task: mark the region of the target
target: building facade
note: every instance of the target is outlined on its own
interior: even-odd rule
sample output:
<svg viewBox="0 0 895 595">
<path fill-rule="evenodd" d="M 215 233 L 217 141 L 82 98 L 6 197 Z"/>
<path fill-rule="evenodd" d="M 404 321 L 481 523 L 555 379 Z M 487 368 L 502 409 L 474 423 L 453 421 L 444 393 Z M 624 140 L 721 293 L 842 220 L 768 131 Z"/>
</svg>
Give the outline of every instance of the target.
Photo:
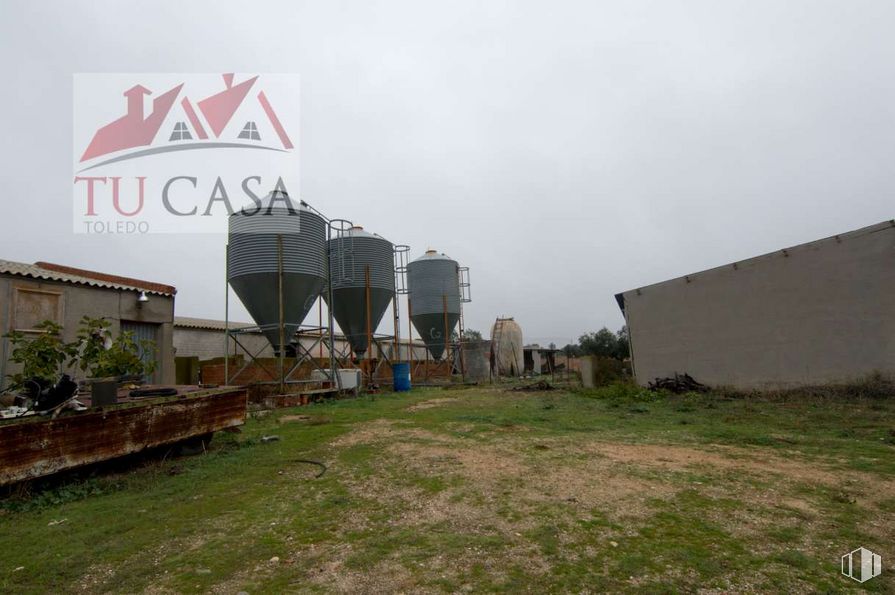
<svg viewBox="0 0 895 595">
<path fill-rule="evenodd" d="M 42 262 L 31 264 L 0 260 L 0 334 L 5 335 L 13 330 L 32 335 L 41 332 L 34 327 L 45 320 L 50 320 L 62 326 L 63 341 L 70 342 L 76 339 L 82 317 L 105 318 L 111 323 L 112 335 L 116 336 L 123 330 L 132 332 L 136 338 L 153 340 L 156 348 L 154 352 L 145 352 L 144 357 L 155 361 L 155 371 L 147 380 L 153 383 L 172 384 L 174 380 L 173 324 L 174 314 L 175 288 L 167 285 Z M 18 371 L 18 366 L 10 361 L 11 347 L 9 340 L 0 337 L 0 382 L 4 387 L 8 385 L 8 376 Z M 83 377 L 83 372 L 74 370 L 74 377 Z"/>
<path fill-rule="evenodd" d="M 229 355 L 250 357 L 269 358 L 276 357 L 273 348 L 262 332 L 258 330 L 254 324 L 241 322 L 233 322 L 227 323 L 223 320 L 183 317 L 177 316 L 174 320 L 174 345 L 177 358 L 197 358 L 204 361 L 223 357 L 226 344 Z M 410 356 L 410 349 L 407 340 L 402 340 L 399 346 L 399 358 L 393 355 L 394 348 L 390 340 L 383 340 L 373 348 L 372 357 L 405 360 Z M 301 337 L 301 343 L 304 349 L 315 357 L 329 358 L 328 340 L 325 334 L 322 340 L 311 334 Z M 350 353 L 350 346 L 343 334 L 335 334 L 334 339 L 334 350 L 340 356 Z M 425 344 L 419 341 L 413 341 L 413 358 L 417 361 L 426 359 Z M 236 340 L 225 341 L 225 333 L 227 328 L 240 331 L 234 334 Z"/>
<path fill-rule="evenodd" d="M 688 373 L 701 383 L 745 389 L 767 389 L 849 382 L 877 372 L 895 376 L 895 220 L 622 293 L 616 296 L 629 328 L 634 375 L 640 384 L 676 373 Z"/>
</svg>

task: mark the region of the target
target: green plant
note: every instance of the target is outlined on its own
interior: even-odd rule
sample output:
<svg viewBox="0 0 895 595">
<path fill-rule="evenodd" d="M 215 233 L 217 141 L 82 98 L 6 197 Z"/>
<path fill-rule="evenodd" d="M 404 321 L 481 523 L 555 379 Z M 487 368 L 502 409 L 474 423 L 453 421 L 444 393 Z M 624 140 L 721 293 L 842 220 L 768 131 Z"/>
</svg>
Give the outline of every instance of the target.
<svg viewBox="0 0 895 595">
<path fill-rule="evenodd" d="M 112 340 L 111 324 L 108 320 L 101 318 L 96 319 L 85 316 L 81 321 L 75 349 L 70 365 L 76 365 L 90 377 L 94 378 L 111 377 L 134 374 L 140 375 L 152 373 L 155 365 L 154 360 L 144 361 L 141 357 L 141 353 L 155 350 L 154 342 L 147 340 L 137 342 L 131 332 L 122 332 Z"/>
<path fill-rule="evenodd" d="M 9 375 L 15 383 L 22 383 L 32 378 L 36 378 L 50 382 L 55 381 L 65 360 L 73 355 L 73 345 L 62 342 L 61 335 L 62 327 L 53 321 L 45 320 L 34 327 L 41 333 L 33 339 L 20 331 L 14 331 L 5 335 L 10 341 L 13 348 L 10 359 L 15 363 L 22 365 L 22 372 Z"/>
</svg>

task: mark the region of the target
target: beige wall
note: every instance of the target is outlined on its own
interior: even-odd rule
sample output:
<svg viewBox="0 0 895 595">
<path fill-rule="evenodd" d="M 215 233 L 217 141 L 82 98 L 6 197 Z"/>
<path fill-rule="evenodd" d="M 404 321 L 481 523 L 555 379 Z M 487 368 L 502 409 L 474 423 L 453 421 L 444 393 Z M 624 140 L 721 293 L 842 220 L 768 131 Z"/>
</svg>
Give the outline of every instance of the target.
<svg viewBox="0 0 895 595">
<path fill-rule="evenodd" d="M 174 345 L 176 357 L 197 357 L 201 360 L 207 360 L 222 357 L 224 350 L 224 331 L 174 326 Z M 274 357 L 273 350 L 266 338 L 262 335 L 245 333 L 238 336 L 240 343 L 256 357 Z M 230 354 L 246 354 L 243 350 L 237 348 L 234 342 L 230 340 L 229 345 Z"/>
<path fill-rule="evenodd" d="M 763 389 L 854 380 L 877 371 L 895 376 L 895 223 L 887 223 L 718 268 L 624 293 L 625 313 L 630 332 L 635 375 L 641 385 L 657 377 L 686 372 L 704 384 Z"/>
<path fill-rule="evenodd" d="M 113 335 L 119 334 L 121 321 L 141 322 L 159 324 L 157 346 L 158 363 L 153 381 L 171 385 L 174 381 L 173 328 L 174 298 L 150 294 L 148 302 L 138 308 L 136 291 L 124 291 L 25 278 L 0 274 L 0 334 L 5 334 L 16 327 L 27 326 L 28 318 L 36 320 L 50 318 L 63 325 L 63 341 L 73 341 L 77 335 L 81 318 L 86 315 L 95 318 L 104 317 L 111 321 Z M 8 361 L 11 349 L 7 339 L 0 339 L 0 372 L 4 377 L 0 382 L 5 386 L 5 376 L 17 371 L 18 367 Z M 27 308 L 22 306 L 23 299 L 32 299 Z M 46 306 L 53 303 L 57 306 L 41 309 L 40 304 Z M 84 374 L 78 370 L 74 375 L 80 379 Z"/>
<path fill-rule="evenodd" d="M 199 357 L 201 361 L 223 356 L 224 344 L 224 331 L 174 326 L 174 345 L 177 357 Z M 261 333 L 242 333 L 237 336 L 244 349 L 236 347 L 233 341 L 229 342 L 230 354 L 246 354 L 246 350 L 256 357 L 274 357 L 274 352 L 266 338 Z M 304 337 L 301 342 L 305 348 L 311 350 L 315 357 L 328 357 L 327 340 L 325 336 L 322 350 L 315 338 Z M 414 357 L 417 361 L 426 358 L 425 346 L 420 344 L 413 347 Z M 344 339 L 336 338 L 335 347 L 337 352 L 345 352 L 348 348 Z M 384 355 L 391 358 L 393 350 L 391 343 L 383 342 Z M 405 343 L 399 347 L 401 359 L 407 359 L 409 348 Z M 374 355 L 380 355 L 378 347 Z"/>
</svg>

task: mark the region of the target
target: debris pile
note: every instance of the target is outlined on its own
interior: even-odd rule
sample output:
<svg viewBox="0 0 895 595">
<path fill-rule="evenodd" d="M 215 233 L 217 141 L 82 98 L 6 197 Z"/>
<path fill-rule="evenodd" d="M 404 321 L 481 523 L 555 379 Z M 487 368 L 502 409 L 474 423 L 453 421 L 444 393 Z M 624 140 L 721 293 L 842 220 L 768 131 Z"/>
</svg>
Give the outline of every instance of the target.
<svg viewBox="0 0 895 595">
<path fill-rule="evenodd" d="M 530 384 L 518 386 L 509 389 L 514 392 L 526 392 L 549 391 L 555 390 L 555 388 L 548 382 L 544 380 L 540 380 L 540 381 Z"/>
<path fill-rule="evenodd" d="M 0 409 L 0 419 L 15 418 L 37 414 L 44 415 L 50 415 L 54 418 L 64 409 L 72 409 L 76 411 L 85 411 L 86 407 L 77 399 L 79 386 L 68 374 L 63 374 L 55 384 L 45 379 L 36 377 L 26 380 L 19 385 L 20 393 L 5 393 L 5 397 L 12 395 L 12 404 Z"/>
<path fill-rule="evenodd" d="M 673 377 L 657 378 L 653 381 L 648 383 L 648 388 L 653 391 L 664 390 L 677 394 L 688 392 L 707 392 L 709 387 L 698 382 L 688 374 L 681 374 L 675 373 Z"/>
</svg>

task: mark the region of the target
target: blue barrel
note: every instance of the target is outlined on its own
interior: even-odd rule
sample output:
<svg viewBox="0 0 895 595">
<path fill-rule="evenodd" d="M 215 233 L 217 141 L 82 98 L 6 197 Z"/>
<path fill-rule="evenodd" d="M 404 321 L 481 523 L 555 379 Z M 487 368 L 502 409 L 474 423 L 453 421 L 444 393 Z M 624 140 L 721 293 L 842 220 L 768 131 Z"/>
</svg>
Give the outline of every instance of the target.
<svg viewBox="0 0 895 595">
<path fill-rule="evenodd" d="M 393 387 L 396 392 L 402 392 L 411 390 L 410 364 L 405 362 L 406 363 L 395 363 L 392 365 L 393 377 Z"/>
</svg>

